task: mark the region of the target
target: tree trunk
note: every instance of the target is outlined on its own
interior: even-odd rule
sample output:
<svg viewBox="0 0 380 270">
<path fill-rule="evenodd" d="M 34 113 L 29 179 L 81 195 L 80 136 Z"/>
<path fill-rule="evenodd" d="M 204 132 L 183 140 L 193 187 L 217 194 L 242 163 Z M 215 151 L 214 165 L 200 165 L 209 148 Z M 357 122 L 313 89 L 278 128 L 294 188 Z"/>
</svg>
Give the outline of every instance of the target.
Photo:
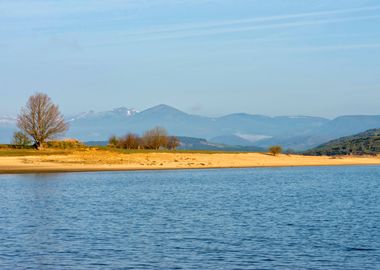
<svg viewBox="0 0 380 270">
<path fill-rule="evenodd" d="M 43 148 L 43 147 L 42 143 L 38 142 L 35 142 L 33 146 L 36 150 L 42 150 Z"/>
</svg>

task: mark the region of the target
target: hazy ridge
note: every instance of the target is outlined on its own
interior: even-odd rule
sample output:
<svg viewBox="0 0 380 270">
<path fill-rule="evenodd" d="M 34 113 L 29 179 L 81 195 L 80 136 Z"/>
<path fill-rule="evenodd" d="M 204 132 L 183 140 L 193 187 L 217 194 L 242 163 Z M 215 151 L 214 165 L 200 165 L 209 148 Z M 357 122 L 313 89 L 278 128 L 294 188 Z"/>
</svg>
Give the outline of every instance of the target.
<svg viewBox="0 0 380 270">
<path fill-rule="evenodd" d="M 272 117 L 242 113 L 237 113 L 215 118 L 189 114 L 167 105 L 159 105 L 140 112 L 122 107 L 109 111 L 96 113 L 91 111 L 67 118 L 70 124 L 70 129 L 66 136 L 77 138 L 83 141 L 105 141 L 111 134 L 120 135 L 130 132 L 141 133 L 154 126 L 163 126 L 173 135 L 188 137 L 203 138 L 212 143 L 228 145 L 255 146 L 264 148 L 277 144 L 282 145 L 285 149 L 306 150 L 335 139 L 380 127 L 380 116 L 343 116 L 330 120 L 322 117 L 300 116 L 286 116 Z M 8 143 L 15 128 L 15 118 L 9 117 L 0 117 L 0 142 Z"/>
</svg>

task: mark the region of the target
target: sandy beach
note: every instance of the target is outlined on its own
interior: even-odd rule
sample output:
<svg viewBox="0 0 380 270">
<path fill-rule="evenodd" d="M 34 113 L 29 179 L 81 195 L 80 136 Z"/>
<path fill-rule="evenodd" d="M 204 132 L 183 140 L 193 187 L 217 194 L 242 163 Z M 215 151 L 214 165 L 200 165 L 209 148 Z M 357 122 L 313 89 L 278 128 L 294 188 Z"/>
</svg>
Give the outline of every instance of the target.
<svg viewBox="0 0 380 270">
<path fill-rule="evenodd" d="M 183 169 L 216 168 L 274 167 L 301 166 L 335 166 L 358 165 L 380 165 L 380 157 L 340 157 L 288 155 L 283 155 L 273 156 L 269 154 L 261 153 L 186 153 L 182 152 L 164 153 L 159 152 L 155 153 L 150 152 L 146 153 L 118 153 L 110 151 L 76 151 L 66 154 L 11 156 L 0 156 L 0 174 L 19 173 L 38 173 L 71 172 L 110 171 L 146 170 Z"/>
</svg>

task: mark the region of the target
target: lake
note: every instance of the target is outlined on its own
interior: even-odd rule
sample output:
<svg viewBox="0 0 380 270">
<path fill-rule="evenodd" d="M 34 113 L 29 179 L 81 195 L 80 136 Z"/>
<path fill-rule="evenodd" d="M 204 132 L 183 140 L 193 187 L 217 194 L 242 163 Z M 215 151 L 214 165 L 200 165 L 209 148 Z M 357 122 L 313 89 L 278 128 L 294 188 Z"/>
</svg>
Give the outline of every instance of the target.
<svg viewBox="0 0 380 270">
<path fill-rule="evenodd" d="M 0 175 L 0 269 L 380 269 L 380 167 L 364 166 L 360 167 L 323 167 L 232 169 L 208 170 L 88 173 L 25 175 Z"/>
</svg>

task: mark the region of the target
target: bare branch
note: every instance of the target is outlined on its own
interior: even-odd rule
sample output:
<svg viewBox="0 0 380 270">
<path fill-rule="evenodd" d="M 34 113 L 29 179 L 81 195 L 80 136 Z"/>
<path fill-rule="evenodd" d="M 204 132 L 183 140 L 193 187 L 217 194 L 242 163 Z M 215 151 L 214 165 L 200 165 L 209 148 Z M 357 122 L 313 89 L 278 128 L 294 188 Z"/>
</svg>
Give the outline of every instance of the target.
<svg viewBox="0 0 380 270">
<path fill-rule="evenodd" d="M 65 121 L 63 116 L 60 112 L 58 106 L 53 103 L 49 96 L 45 94 L 41 93 L 37 93 L 29 98 L 26 107 L 22 108 L 17 120 L 17 126 L 26 134 L 33 138 L 36 144 L 42 144 L 48 140 L 65 133 L 68 129 L 68 125 Z"/>
</svg>

